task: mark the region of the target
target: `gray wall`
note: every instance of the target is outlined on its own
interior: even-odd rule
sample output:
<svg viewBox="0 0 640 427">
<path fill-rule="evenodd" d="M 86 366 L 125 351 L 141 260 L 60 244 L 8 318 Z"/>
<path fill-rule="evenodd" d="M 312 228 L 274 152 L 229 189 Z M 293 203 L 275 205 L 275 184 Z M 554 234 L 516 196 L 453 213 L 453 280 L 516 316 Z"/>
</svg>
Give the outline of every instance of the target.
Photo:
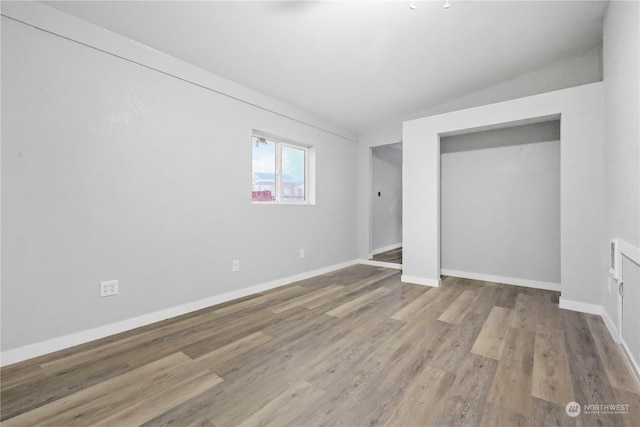
<svg viewBox="0 0 640 427">
<path fill-rule="evenodd" d="M 411 112 L 406 117 L 391 118 L 387 122 L 360 134 L 360 144 L 358 158 L 359 177 L 358 184 L 359 188 L 358 245 L 358 251 L 360 258 L 366 257 L 371 247 L 370 223 L 371 209 L 370 188 L 371 182 L 369 153 L 370 147 L 394 143 L 402 141 L 402 122 L 405 120 L 499 102 L 581 85 L 602 80 L 602 49 L 596 48 L 578 55 L 563 59 L 554 64 L 548 65 L 513 79 L 502 82 L 470 94 L 461 93 L 458 98 L 446 100 L 434 107 L 420 112 Z"/>
<path fill-rule="evenodd" d="M 605 235 L 602 243 L 603 253 L 602 280 L 603 304 L 609 318 L 617 324 L 617 304 L 616 285 L 608 287 L 606 273 L 608 265 L 609 239 L 618 238 L 640 247 L 640 80 L 640 2 L 609 2 L 604 28 L 604 52 L 603 56 L 605 96 L 605 123 L 606 141 L 604 153 L 605 219 Z M 627 289 L 640 288 L 640 266 L 625 260 L 625 285 Z M 635 337 L 632 350 L 636 363 L 640 363 L 640 321 L 636 320 L 625 325 L 626 333 Z M 640 300 L 636 298 L 629 306 L 637 313 Z M 639 294 L 629 291 L 628 298 Z"/>
<path fill-rule="evenodd" d="M 356 144 L 328 133 L 2 17 L 2 351 L 106 325 L 281 278 L 356 259 L 356 189 L 350 184 L 356 180 Z M 317 147 L 316 206 L 285 206 L 253 205 L 251 201 L 251 133 L 254 128 Z M 15 5 L 11 8 L 39 8 L 33 19 L 45 18 L 44 25 L 56 24 L 84 42 L 103 44 L 111 50 L 173 70 L 188 79 L 209 79 L 210 75 L 162 54 L 34 4 Z M 98 298 L 98 283 L 109 279 L 120 279 L 120 293 L 117 297 Z M 241 272 L 231 273 L 232 259 L 241 260 Z M 306 248 L 306 258 L 299 259 L 298 249 Z M 229 82 L 223 89 L 239 89 Z"/>
<path fill-rule="evenodd" d="M 604 90 L 602 82 L 572 88 L 405 122 L 403 126 L 403 281 L 436 286 L 440 279 L 440 135 L 501 128 L 508 124 L 529 123 L 551 118 L 562 118 L 560 151 L 561 170 L 561 292 L 560 307 L 567 308 L 590 307 L 601 302 L 601 283 L 600 279 L 602 255 L 601 242 L 603 219 L 603 174 L 602 155 L 604 148 L 604 119 L 603 102 Z"/>
<path fill-rule="evenodd" d="M 401 244 L 402 240 L 402 157 L 401 144 L 394 144 L 385 146 L 373 147 L 372 152 L 372 250 L 374 252 L 379 249 Z"/>
<path fill-rule="evenodd" d="M 530 280 L 560 284 L 560 122 L 555 121 L 441 138 L 441 265 L 443 269 L 461 272 Z"/>
</svg>

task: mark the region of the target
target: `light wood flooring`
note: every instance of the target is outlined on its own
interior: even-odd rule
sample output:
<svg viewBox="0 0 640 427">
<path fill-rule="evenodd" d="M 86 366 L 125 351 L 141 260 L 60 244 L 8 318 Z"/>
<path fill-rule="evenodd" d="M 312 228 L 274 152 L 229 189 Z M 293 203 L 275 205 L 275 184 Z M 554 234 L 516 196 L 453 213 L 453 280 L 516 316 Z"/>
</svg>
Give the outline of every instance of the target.
<svg viewBox="0 0 640 427">
<path fill-rule="evenodd" d="M 438 289 L 400 283 L 400 271 L 358 265 L 35 359 L 1 369 L 1 426 L 132 426 L 136 425 L 209 426 L 427 426 L 431 425 L 510 426 L 639 426 L 640 400 L 637 389 L 618 350 L 599 317 L 558 309 L 558 293 L 448 277 Z M 585 414 L 569 418 L 564 409 L 571 400 L 584 404 L 629 404 L 626 414 Z"/>
<path fill-rule="evenodd" d="M 387 251 L 374 255 L 371 260 L 391 263 L 402 264 L 402 247 L 398 248 Z"/>
</svg>

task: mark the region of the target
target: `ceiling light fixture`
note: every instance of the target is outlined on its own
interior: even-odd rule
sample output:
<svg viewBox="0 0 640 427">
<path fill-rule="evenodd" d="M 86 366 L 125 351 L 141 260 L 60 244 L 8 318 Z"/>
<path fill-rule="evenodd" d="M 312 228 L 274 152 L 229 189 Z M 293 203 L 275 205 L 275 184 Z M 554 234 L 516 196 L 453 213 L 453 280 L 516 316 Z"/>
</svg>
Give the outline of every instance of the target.
<svg viewBox="0 0 640 427">
<path fill-rule="evenodd" d="M 408 7 L 412 10 L 415 10 L 416 9 L 415 0 L 412 0 L 411 5 Z"/>
<path fill-rule="evenodd" d="M 443 7 L 444 9 L 448 9 L 451 5 L 449 1 L 450 0 L 446 0 L 446 2 L 444 6 Z"/>
</svg>

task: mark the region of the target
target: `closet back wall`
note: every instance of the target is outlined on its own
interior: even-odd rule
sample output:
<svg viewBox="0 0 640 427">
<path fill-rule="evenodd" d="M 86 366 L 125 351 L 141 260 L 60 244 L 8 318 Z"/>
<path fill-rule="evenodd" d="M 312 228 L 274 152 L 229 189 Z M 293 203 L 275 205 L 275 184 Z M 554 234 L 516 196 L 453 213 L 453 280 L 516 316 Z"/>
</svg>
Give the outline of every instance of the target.
<svg viewBox="0 0 640 427">
<path fill-rule="evenodd" d="M 444 274 L 467 276 L 491 276 L 506 283 L 543 282 L 547 284 L 560 284 L 560 121 L 547 122 L 441 138 L 441 266 Z"/>
</svg>

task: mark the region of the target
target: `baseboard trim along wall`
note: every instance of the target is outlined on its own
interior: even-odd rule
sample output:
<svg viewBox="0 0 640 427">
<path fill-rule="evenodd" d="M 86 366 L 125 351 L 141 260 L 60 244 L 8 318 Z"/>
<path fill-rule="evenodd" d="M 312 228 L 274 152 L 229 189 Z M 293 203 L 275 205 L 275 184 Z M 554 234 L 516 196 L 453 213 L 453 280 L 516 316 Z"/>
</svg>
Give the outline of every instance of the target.
<svg viewBox="0 0 640 427">
<path fill-rule="evenodd" d="M 6 366 L 39 356 L 75 346 L 171 318 L 253 294 L 261 292 L 326 273 L 358 264 L 358 259 L 283 278 L 192 302 L 117 322 L 107 325 L 67 335 L 5 351 L 0 354 L 0 366 Z"/>
<path fill-rule="evenodd" d="M 561 288 L 559 283 L 546 282 L 527 279 L 514 278 L 476 273 L 445 269 L 441 269 L 441 274 L 449 276 L 457 277 L 475 280 L 485 281 L 526 287 L 546 290 L 559 291 Z"/>
<path fill-rule="evenodd" d="M 603 306 L 594 304 L 570 300 L 565 299 L 561 296 L 559 299 L 559 308 L 564 309 L 590 314 L 601 315 L 602 317 L 603 310 Z M 615 339 L 617 343 L 617 339 L 613 338 Z M 606 326 L 609 328 L 609 325 Z"/>
<path fill-rule="evenodd" d="M 601 312 L 600 314 L 611 336 L 614 340 L 614 341 L 618 342 L 619 332 L 615 323 L 610 317 L 608 313 L 604 308 L 605 307 L 601 307 Z"/>
<path fill-rule="evenodd" d="M 398 243 L 390 245 L 384 247 L 373 250 L 372 251 L 371 255 L 376 255 L 381 253 L 402 247 L 402 243 Z"/>
<path fill-rule="evenodd" d="M 370 260 L 360 259 L 357 261 L 361 264 L 379 267 L 381 267 L 393 269 L 402 269 L 402 264 L 393 263 L 380 261 Z"/>
<path fill-rule="evenodd" d="M 631 352 L 624 339 L 621 339 L 619 345 L 621 349 L 624 358 L 627 363 L 632 374 L 638 386 L 640 387 L 640 366 L 636 360 L 632 357 Z"/>
<path fill-rule="evenodd" d="M 440 287 L 441 279 L 434 280 L 415 276 L 403 275 L 401 277 L 401 281 L 405 283 L 409 283 L 433 287 Z"/>
</svg>

